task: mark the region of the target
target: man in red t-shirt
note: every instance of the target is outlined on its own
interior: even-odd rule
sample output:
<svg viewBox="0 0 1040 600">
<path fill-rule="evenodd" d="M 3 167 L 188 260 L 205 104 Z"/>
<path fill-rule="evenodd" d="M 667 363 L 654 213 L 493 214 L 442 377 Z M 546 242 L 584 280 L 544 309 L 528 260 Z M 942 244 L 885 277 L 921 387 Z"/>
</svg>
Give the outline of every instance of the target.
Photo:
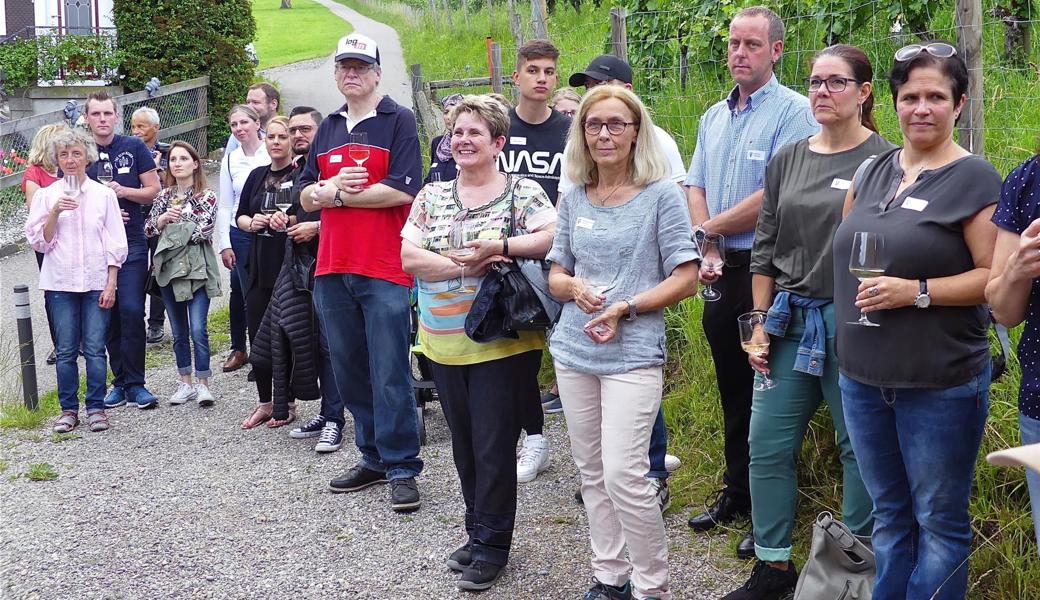
<svg viewBox="0 0 1040 600">
<path fill-rule="evenodd" d="M 309 212 L 322 211 L 313 302 L 333 360 L 333 381 L 354 418 L 356 443 L 362 456 L 360 462 L 330 484 L 332 492 L 352 492 L 390 481 L 392 508 L 397 511 L 417 510 L 421 501 L 415 480 L 423 465 L 419 452 L 418 421 L 411 389 L 409 354 L 411 277 L 401 269 L 399 234 L 422 181 L 422 165 L 414 113 L 376 92 L 381 76 L 379 51 L 374 40 L 356 33 L 340 39 L 335 58 L 335 81 L 347 103 L 322 121 L 312 141 L 309 159 L 300 178 L 302 207 Z M 351 136 L 365 132 L 366 142 Z"/>
</svg>

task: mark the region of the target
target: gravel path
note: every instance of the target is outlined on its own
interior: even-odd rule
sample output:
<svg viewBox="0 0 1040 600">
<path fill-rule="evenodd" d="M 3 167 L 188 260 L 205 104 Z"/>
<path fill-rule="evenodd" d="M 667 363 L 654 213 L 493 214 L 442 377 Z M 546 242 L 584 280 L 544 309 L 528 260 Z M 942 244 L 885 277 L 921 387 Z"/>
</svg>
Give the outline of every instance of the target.
<svg viewBox="0 0 1040 600">
<path fill-rule="evenodd" d="M 81 598 L 333 598 L 398 599 L 471 597 L 457 590 L 443 559 L 463 540 L 462 500 L 451 458 L 449 435 L 437 403 L 427 412 L 429 443 L 422 451 L 427 465 L 419 481 L 424 499 L 421 511 L 404 516 L 389 510 L 388 487 L 380 486 L 355 494 L 330 494 L 326 483 L 358 459 L 350 437 L 340 453 L 315 455 L 312 440 L 291 440 L 286 429 L 242 431 L 238 426 L 256 396 L 242 371 L 213 378 L 218 405 L 205 411 L 192 404 L 147 411 L 125 408 L 110 412 L 114 429 L 102 434 L 77 429 L 80 438 L 56 443 L 47 432 L 0 432 L 0 554 L 0 598 L 25 598 Z M 563 417 L 548 417 L 545 431 L 553 446 L 553 466 L 533 483 L 521 485 L 517 531 L 511 563 L 500 582 L 481 599 L 580 598 L 590 578 L 586 517 L 572 497 L 578 475 L 569 454 Z M 676 599 L 717 599 L 740 578 L 736 570 L 749 567 L 717 556 L 730 554 L 727 538 L 692 535 L 685 525 L 686 509 L 668 515 L 672 574 Z M 52 464 L 60 476 L 53 482 L 33 482 L 17 475 L 42 462 Z M 156 392 L 168 395 L 174 387 L 171 367 L 148 373 Z M 314 402 L 301 406 L 304 419 L 318 409 Z"/>
</svg>

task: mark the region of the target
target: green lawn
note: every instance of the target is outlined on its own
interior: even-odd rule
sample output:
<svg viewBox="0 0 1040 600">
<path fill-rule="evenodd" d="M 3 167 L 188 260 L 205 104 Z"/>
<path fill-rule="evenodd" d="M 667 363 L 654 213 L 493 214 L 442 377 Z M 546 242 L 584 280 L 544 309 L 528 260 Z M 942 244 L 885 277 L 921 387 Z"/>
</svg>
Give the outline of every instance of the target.
<svg viewBox="0 0 1040 600">
<path fill-rule="evenodd" d="M 260 60 L 258 69 L 263 69 L 320 57 L 331 54 L 338 39 L 352 31 L 350 24 L 332 14 L 329 10 L 312 0 L 292 0 L 293 9 L 280 9 L 281 0 L 253 0 L 253 14 L 257 24 L 254 44 Z"/>
</svg>

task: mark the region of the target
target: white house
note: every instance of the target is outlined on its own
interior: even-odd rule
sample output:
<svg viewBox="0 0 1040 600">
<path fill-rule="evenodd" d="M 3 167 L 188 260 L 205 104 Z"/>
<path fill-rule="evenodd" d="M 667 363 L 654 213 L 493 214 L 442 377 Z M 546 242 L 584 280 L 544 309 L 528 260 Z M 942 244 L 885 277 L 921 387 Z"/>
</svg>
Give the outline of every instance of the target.
<svg viewBox="0 0 1040 600">
<path fill-rule="evenodd" d="M 112 20 L 113 0 L 0 0 L 3 7 L 0 11 L 0 36 L 25 35 L 29 28 L 48 28 L 48 33 L 61 34 L 72 34 L 94 32 L 101 32 L 108 28 L 114 27 Z"/>
</svg>

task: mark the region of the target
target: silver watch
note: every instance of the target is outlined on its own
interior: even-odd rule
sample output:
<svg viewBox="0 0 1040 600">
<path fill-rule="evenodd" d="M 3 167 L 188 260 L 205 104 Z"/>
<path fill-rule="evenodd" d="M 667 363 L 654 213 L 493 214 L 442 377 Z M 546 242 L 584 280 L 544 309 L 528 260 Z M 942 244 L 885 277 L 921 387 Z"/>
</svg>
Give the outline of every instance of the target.
<svg viewBox="0 0 1040 600">
<path fill-rule="evenodd" d="M 628 321 L 632 321 L 636 320 L 638 314 L 637 307 L 636 303 L 632 297 L 629 297 L 622 300 L 628 304 L 628 315 L 626 319 Z"/>
</svg>

